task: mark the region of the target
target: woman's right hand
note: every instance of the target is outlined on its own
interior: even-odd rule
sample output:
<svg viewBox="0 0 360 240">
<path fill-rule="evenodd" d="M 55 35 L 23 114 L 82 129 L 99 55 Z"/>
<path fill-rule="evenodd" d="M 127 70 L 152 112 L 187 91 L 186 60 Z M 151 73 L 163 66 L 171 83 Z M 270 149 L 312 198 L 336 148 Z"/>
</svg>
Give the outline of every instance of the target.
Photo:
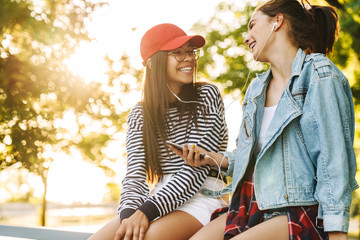
<svg viewBox="0 0 360 240">
<path fill-rule="evenodd" d="M 182 151 L 178 149 L 169 144 L 169 148 L 176 154 L 182 158 L 185 162 L 187 164 L 193 167 L 198 167 L 203 165 L 207 165 L 219 166 L 227 168 L 228 166 L 227 158 L 224 158 L 224 155 L 220 153 L 209 152 L 204 149 L 193 144 L 194 145 L 188 146 L 184 145 Z M 206 154 L 205 155 L 204 159 L 200 159 L 200 153 Z"/>
<path fill-rule="evenodd" d="M 142 240 L 145 238 L 145 234 L 149 226 L 149 222 L 148 219 L 144 213 L 139 210 L 138 210 L 130 217 L 122 220 L 121 224 L 117 231 L 116 231 L 114 240 Z"/>
</svg>

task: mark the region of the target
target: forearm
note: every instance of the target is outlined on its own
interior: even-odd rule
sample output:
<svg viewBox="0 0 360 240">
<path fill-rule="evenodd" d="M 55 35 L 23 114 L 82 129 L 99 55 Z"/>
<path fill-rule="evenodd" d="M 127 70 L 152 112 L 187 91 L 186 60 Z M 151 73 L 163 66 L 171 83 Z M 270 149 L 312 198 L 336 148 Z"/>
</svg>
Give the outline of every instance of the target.
<svg viewBox="0 0 360 240">
<path fill-rule="evenodd" d="M 347 240 L 347 238 L 348 240 L 347 233 L 343 232 L 328 232 L 329 238 L 329 240 Z"/>
<path fill-rule="evenodd" d="M 227 157 L 224 154 L 220 153 L 216 153 L 210 152 L 207 154 L 210 159 L 209 164 L 212 166 L 220 166 L 222 168 L 228 168 L 229 165 Z"/>
</svg>

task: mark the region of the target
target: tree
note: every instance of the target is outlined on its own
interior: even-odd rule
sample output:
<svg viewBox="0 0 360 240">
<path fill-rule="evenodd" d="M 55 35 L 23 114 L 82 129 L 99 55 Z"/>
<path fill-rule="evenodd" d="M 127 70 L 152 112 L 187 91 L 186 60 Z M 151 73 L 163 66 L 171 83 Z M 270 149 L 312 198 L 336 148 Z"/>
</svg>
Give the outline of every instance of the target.
<svg viewBox="0 0 360 240">
<path fill-rule="evenodd" d="M 105 91 L 101 83 L 94 83 L 86 84 L 81 78 L 70 73 L 62 61 L 71 55 L 81 41 L 89 41 L 85 27 L 85 23 L 90 20 L 92 12 L 104 3 L 92 3 L 86 0 L 72 1 L 73 0 L 62 1 L 46 0 L 48 1 L 0 0 L 0 138 L 0 170 L 4 169 L 15 164 L 21 168 L 25 168 L 41 177 L 44 185 L 44 192 L 42 204 L 41 225 L 45 225 L 46 200 L 48 171 L 52 161 L 49 151 L 56 149 L 66 151 L 74 146 L 81 149 L 85 158 L 111 173 L 110 169 L 101 163 L 104 158 L 101 148 L 113 137 L 105 131 L 96 132 L 92 131 L 84 131 L 87 123 L 80 120 L 84 118 L 99 122 L 103 129 L 116 128 L 113 132 L 120 131 L 125 120 L 126 112 L 119 112 L 112 102 L 110 92 Z M 75 116 L 76 131 L 70 134 L 68 129 L 58 124 L 65 114 L 71 114 Z M 110 86 L 116 76 L 135 71 L 130 67 L 125 67 L 119 72 L 113 71 L 110 65 L 109 70 L 109 83 L 105 83 Z M 126 84 L 118 84 L 126 92 Z M 126 55 L 122 60 L 123 66 L 127 60 Z"/>
</svg>

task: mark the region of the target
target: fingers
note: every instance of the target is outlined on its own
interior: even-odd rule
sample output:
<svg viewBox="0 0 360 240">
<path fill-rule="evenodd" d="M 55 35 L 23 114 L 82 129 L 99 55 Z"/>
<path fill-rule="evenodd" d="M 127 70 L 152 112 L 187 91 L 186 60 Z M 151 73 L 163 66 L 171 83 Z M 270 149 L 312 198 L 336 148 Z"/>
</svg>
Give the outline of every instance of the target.
<svg viewBox="0 0 360 240">
<path fill-rule="evenodd" d="M 138 240 L 139 238 L 139 229 L 137 228 L 135 228 L 132 233 L 132 239 L 133 240 Z M 131 238 L 129 239 L 130 240 L 131 240 Z"/>
<path fill-rule="evenodd" d="M 146 227 L 141 227 L 139 228 L 137 227 L 134 228 L 124 230 L 127 232 L 122 231 L 118 231 L 115 236 L 114 240 L 144 240 L 146 229 Z"/>
<path fill-rule="evenodd" d="M 186 163 L 191 166 L 196 167 L 198 167 L 205 164 L 204 163 L 201 159 L 200 156 L 200 151 L 203 151 L 203 149 L 198 147 L 194 144 L 193 145 L 192 144 L 188 153 Z"/>
<path fill-rule="evenodd" d="M 197 149 L 195 152 L 194 162 L 194 166 L 197 167 L 201 166 L 200 157 L 200 151 Z"/>
<path fill-rule="evenodd" d="M 139 236 L 139 240 L 144 240 L 145 236 L 145 230 L 146 229 L 142 228 L 140 230 Z"/>
<path fill-rule="evenodd" d="M 182 157 L 185 161 L 188 165 L 190 163 L 187 162 L 189 151 L 188 146 L 184 145 L 183 148 L 183 153 Z"/>
<path fill-rule="evenodd" d="M 191 166 L 195 166 L 194 158 L 194 154 L 196 149 L 195 148 L 195 144 L 191 145 L 189 150 L 188 151 L 187 157 L 186 159 L 186 163 Z"/>
<path fill-rule="evenodd" d="M 181 157 L 185 160 L 183 157 L 183 151 L 180 150 L 176 148 L 171 145 L 168 145 L 171 150 L 176 154 Z"/>
<path fill-rule="evenodd" d="M 207 152 L 203 149 L 199 147 L 198 147 L 194 144 L 188 146 L 184 145 L 182 151 L 181 150 L 176 148 L 171 145 L 168 145 L 169 147 L 172 151 L 183 159 L 187 165 L 189 165 L 193 167 L 198 167 L 205 164 L 208 164 L 209 160 L 210 159 L 204 159 L 206 160 L 205 162 L 202 158 L 201 160 L 200 153 L 203 152 L 201 153 L 207 154 Z"/>
<path fill-rule="evenodd" d="M 116 233 L 115 232 L 115 236 L 114 240 L 121 240 L 121 239 L 125 233 L 125 229 L 121 224 L 120 226 Z"/>
<path fill-rule="evenodd" d="M 126 232 L 125 236 L 121 239 L 124 240 L 131 240 L 132 238 L 132 234 L 133 236 L 132 232 Z"/>
<path fill-rule="evenodd" d="M 114 240 L 144 240 L 146 232 L 149 226 L 149 223 L 147 218 L 142 212 L 138 210 L 129 218 L 122 221 L 122 223 L 116 232 Z"/>
</svg>

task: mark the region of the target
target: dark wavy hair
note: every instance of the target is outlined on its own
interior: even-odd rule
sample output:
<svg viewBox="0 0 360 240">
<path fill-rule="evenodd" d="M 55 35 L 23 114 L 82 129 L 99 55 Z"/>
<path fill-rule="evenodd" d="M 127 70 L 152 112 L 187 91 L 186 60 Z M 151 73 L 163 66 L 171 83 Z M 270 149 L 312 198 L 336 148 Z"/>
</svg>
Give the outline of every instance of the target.
<svg viewBox="0 0 360 240">
<path fill-rule="evenodd" d="M 327 6 L 311 5 L 311 8 L 306 8 L 302 0 L 301 3 L 296 0 L 271 0 L 264 3 L 255 9 L 255 11 L 260 11 L 270 17 L 274 17 L 278 14 L 283 14 L 290 26 L 289 33 L 294 44 L 308 53 L 323 53 L 327 55 L 332 51 L 335 40 L 336 41 L 339 29 L 338 22 L 339 18 L 335 7 Z"/>
</svg>

